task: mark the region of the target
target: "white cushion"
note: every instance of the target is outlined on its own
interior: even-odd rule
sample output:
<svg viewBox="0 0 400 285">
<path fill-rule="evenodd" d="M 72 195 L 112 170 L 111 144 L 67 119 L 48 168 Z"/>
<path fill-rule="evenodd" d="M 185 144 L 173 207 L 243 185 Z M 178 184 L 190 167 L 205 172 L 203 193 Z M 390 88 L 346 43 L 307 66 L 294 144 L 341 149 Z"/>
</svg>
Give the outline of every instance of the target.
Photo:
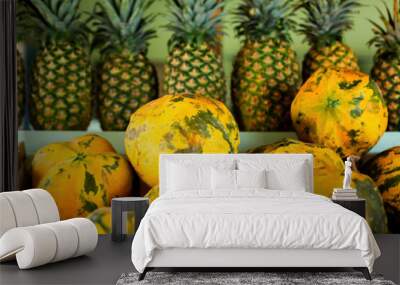
<svg viewBox="0 0 400 285">
<path fill-rule="evenodd" d="M 37 226 L 21 227 L 17 227 L 6 232 L 0 239 L 0 261 L 5 261 L 13 259 L 16 259 L 20 269 L 26 269 L 42 265 L 51 262 L 55 255 L 57 250 L 57 241 L 52 230 L 42 225 L 35 225 Z"/>
<path fill-rule="evenodd" d="M 284 172 L 277 170 L 271 170 L 267 171 L 267 179 L 268 189 L 277 190 L 301 191 L 307 191 L 307 183 L 306 179 L 303 169 L 299 167 L 300 168 L 295 168 L 288 171 Z"/>
<path fill-rule="evenodd" d="M 232 190 L 236 190 L 237 186 L 236 177 L 236 170 L 226 169 L 220 169 L 212 168 L 212 172 L 211 170 L 212 176 L 212 189 L 215 190 L 222 189 L 232 191 Z"/>
<path fill-rule="evenodd" d="M 213 168 L 211 174 L 212 172 L 212 190 L 227 190 L 231 191 L 236 190 L 243 188 L 267 188 L 267 183 L 266 170 L 237 170 L 217 169 Z"/>
<path fill-rule="evenodd" d="M 55 256 L 50 261 L 55 262 L 70 258 L 70 257 L 74 256 L 77 250 L 79 241 L 78 234 L 76 230 L 72 228 L 70 223 L 62 222 L 57 222 L 53 223 L 44 224 L 43 226 L 49 228 L 56 237 L 57 242 L 60 246 L 57 247 Z"/>
<path fill-rule="evenodd" d="M 39 219 L 34 205 L 33 201 L 30 196 L 25 193 L 21 191 L 14 191 L 10 192 L 4 192 L 0 193 L 2 197 L 6 198 L 11 206 L 16 223 L 17 227 L 35 225 L 39 223 Z"/>
<path fill-rule="evenodd" d="M 168 188 L 172 191 L 182 191 L 194 189 L 211 189 L 211 167 L 185 166 L 180 164 L 170 163 L 168 171 Z"/>
<path fill-rule="evenodd" d="M 15 227 L 28 226 L 58 221 L 60 219 L 57 206 L 52 196 L 48 191 L 40 189 L 31 189 L 29 190 L 4 192 L 0 193 L 0 218 L 0 237 L 8 230 Z"/>
<path fill-rule="evenodd" d="M 82 218 L 77 218 L 48 224 L 46 224 L 24 227 L 18 227 L 7 231 L 0 239 L 0 261 L 10 260 L 16 258 L 18 265 L 20 269 L 27 269 L 77 256 L 85 254 L 91 251 L 96 247 L 98 238 L 96 227 L 90 220 Z"/>
<path fill-rule="evenodd" d="M 222 158 L 214 160 L 210 163 L 211 162 L 207 159 L 184 158 L 179 158 L 168 160 L 166 165 L 168 169 L 169 168 L 171 164 L 177 164 L 182 165 L 188 167 L 213 167 L 219 169 L 236 169 L 236 161 L 237 160 L 233 159 Z M 198 157 L 202 157 L 203 154 L 198 154 Z"/>
<path fill-rule="evenodd" d="M 267 178 L 266 173 L 268 172 L 264 169 L 265 170 L 236 170 L 237 179 L 237 186 L 239 189 L 242 188 L 267 188 Z"/>
<path fill-rule="evenodd" d="M 96 227 L 92 221 L 88 219 L 84 218 L 74 218 L 65 221 L 73 226 L 76 231 L 78 235 L 79 242 L 78 243 L 78 247 L 73 257 L 79 256 L 88 253 L 96 248 L 97 244 L 98 233 Z"/>
<path fill-rule="evenodd" d="M 166 180 L 167 191 L 171 191 L 198 190 L 211 190 L 212 186 L 211 181 L 211 168 L 222 169 L 235 169 L 236 165 L 235 160 L 229 159 L 222 159 L 214 161 L 211 164 L 207 161 L 187 159 L 175 159 L 167 162 L 167 175 Z"/>
<path fill-rule="evenodd" d="M 11 229 L 17 227 L 16 220 L 10 203 L 8 199 L 5 198 L 5 196 L 0 195 L 0 237 L 6 232 Z"/>
<path fill-rule="evenodd" d="M 23 193 L 28 194 L 32 200 L 39 220 L 39 224 L 55 222 L 60 220 L 58 209 L 54 199 L 49 192 L 41 189 L 30 189 L 28 190 L 24 190 Z"/>
<path fill-rule="evenodd" d="M 289 160 L 271 159 L 267 160 L 255 159 L 238 159 L 238 170 L 260 170 L 264 169 L 267 170 L 267 188 L 275 190 L 302 191 L 306 191 L 310 188 L 310 184 L 308 170 L 306 162 L 302 160 L 293 159 Z"/>
</svg>

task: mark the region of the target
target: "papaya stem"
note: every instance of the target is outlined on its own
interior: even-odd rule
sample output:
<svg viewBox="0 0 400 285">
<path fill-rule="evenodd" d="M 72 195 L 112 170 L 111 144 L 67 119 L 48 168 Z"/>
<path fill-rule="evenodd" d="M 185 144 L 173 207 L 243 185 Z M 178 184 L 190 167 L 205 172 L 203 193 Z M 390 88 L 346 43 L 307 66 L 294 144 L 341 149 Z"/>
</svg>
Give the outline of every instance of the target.
<svg viewBox="0 0 400 285">
<path fill-rule="evenodd" d="M 394 0 L 394 21 L 395 23 L 399 23 L 399 12 L 400 14 L 399 7 L 399 0 Z"/>
</svg>

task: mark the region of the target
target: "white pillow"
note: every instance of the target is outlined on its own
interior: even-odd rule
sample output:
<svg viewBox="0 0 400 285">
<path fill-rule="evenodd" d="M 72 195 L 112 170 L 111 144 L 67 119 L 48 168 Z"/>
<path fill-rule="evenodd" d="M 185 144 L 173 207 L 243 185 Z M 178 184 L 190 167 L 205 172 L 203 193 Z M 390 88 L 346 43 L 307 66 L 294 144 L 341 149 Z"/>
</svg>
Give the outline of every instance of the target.
<svg viewBox="0 0 400 285">
<path fill-rule="evenodd" d="M 296 159 L 240 159 L 238 162 L 238 170 L 249 170 L 253 171 L 255 170 L 266 169 L 267 173 L 267 189 L 279 190 L 302 191 L 306 191 L 310 185 L 307 165 L 304 160 Z"/>
<path fill-rule="evenodd" d="M 212 168 L 211 174 L 212 178 L 211 180 L 212 182 L 212 189 L 215 190 L 219 189 L 232 190 L 236 190 L 237 186 L 236 179 L 236 170 L 228 169 L 220 169 Z"/>
<path fill-rule="evenodd" d="M 277 169 L 271 169 L 267 171 L 267 181 L 268 181 L 267 185 L 269 189 L 278 190 L 301 191 L 306 192 L 307 186 L 307 178 L 304 172 L 304 166 L 297 165 L 297 167 L 293 167 L 284 171 Z"/>
<path fill-rule="evenodd" d="M 197 189 L 198 190 L 211 188 L 211 167 L 206 167 L 190 166 L 190 167 L 180 164 L 173 163 L 169 163 L 168 169 L 167 188 L 171 191 L 181 191 Z"/>
<path fill-rule="evenodd" d="M 212 188 L 214 190 L 222 189 L 225 190 L 236 190 L 242 188 L 267 188 L 267 183 L 266 170 L 253 171 L 239 170 L 218 169 L 212 168 L 211 174 Z"/>
<path fill-rule="evenodd" d="M 256 170 L 252 171 L 246 170 L 236 170 L 236 175 L 237 187 L 240 188 L 267 188 L 267 172 L 264 168 L 264 170 Z"/>
<path fill-rule="evenodd" d="M 191 158 L 187 157 L 188 158 L 179 158 L 168 160 L 166 165 L 169 169 L 170 164 L 175 164 L 182 165 L 186 167 L 211 167 L 219 169 L 236 169 L 236 160 L 223 158 L 214 160 L 202 159 Z M 201 154 L 198 155 L 201 156 Z"/>
</svg>

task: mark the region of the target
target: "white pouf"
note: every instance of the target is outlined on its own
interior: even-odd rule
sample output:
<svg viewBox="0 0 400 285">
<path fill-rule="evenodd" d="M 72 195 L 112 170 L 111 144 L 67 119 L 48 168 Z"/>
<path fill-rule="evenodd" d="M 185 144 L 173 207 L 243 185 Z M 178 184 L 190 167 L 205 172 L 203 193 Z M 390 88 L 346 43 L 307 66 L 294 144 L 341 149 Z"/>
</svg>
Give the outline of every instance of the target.
<svg viewBox="0 0 400 285">
<path fill-rule="evenodd" d="M 10 260 L 15 256 L 20 269 L 27 269 L 53 262 L 55 262 L 78 256 L 83 255 L 91 251 L 96 247 L 98 239 L 97 231 L 95 226 L 90 220 L 82 218 L 77 218 L 68 220 L 57 222 L 26 227 L 20 227 L 9 230 L 0 238 L 0 260 Z"/>
<path fill-rule="evenodd" d="M 0 228 L 0 236 L 10 229 L 16 227 L 29 226 L 46 223 L 59 221 L 60 219 L 58 209 L 54 200 L 50 193 L 41 189 L 29 189 L 31 190 L 4 192 L 0 193 L 0 211 L 1 215 Z"/>
<path fill-rule="evenodd" d="M 0 262 L 9 260 L 16 259 L 20 269 L 26 269 L 83 255 L 95 249 L 98 239 L 98 235 L 96 227 L 93 222 L 85 218 L 76 218 L 68 220 L 60 221 L 58 209 L 54 200 L 50 193 L 41 189 L 32 189 L 23 191 L 4 192 L 0 193 Z"/>
</svg>

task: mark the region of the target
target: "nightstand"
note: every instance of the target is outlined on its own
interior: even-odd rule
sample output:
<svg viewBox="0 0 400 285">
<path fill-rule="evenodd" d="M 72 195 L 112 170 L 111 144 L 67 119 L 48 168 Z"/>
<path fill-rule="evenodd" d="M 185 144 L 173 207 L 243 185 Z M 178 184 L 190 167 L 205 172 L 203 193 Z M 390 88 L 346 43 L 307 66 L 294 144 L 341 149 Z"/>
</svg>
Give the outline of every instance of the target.
<svg viewBox="0 0 400 285">
<path fill-rule="evenodd" d="M 123 231 L 126 229 L 127 217 L 127 212 L 133 212 L 135 216 L 135 233 L 137 229 L 149 206 L 149 199 L 146 197 L 121 197 L 117 198 L 113 198 L 111 203 L 112 213 L 112 241 L 123 241 L 127 234 Z"/>
<path fill-rule="evenodd" d="M 366 214 L 365 215 L 366 209 L 366 200 L 364 199 L 359 198 L 355 200 L 340 200 L 332 199 L 333 202 L 340 205 L 345 208 L 358 214 L 364 218 L 365 218 Z"/>
</svg>

